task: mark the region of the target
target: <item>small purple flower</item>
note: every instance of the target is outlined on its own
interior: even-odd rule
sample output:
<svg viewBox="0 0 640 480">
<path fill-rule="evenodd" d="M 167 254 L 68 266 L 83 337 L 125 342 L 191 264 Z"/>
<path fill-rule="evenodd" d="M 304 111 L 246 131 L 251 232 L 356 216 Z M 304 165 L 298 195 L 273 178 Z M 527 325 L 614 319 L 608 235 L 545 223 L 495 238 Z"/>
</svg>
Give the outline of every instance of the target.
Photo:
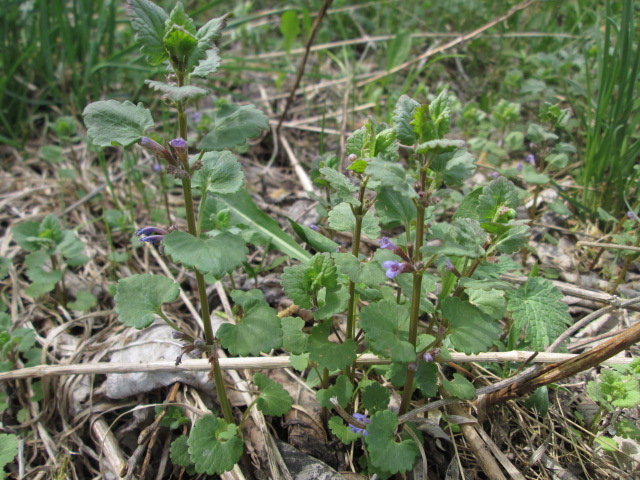
<svg viewBox="0 0 640 480">
<path fill-rule="evenodd" d="M 530 164 L 534 166 L 536 165 L 536 159 L 534 155 L 532 154 L 530 154 L 526 156 L 525 161 Z"/>
<path fill-rule="evenodd" d="M 445 269 L 449 271 L 451 271 L 455 268 L 453 264 L 452 263 L 448 257 L 445 262 Z"/>
<path fill-rule="evenodd" d="M 423 358 L 425 362 L 430 363 L 434 361 L 433 355 L 431 353 L 427 352 L 423 354 Z"/>
<path fill-rule="evenodd" d="M 491 171 L 489 174 L 489 176 L 495 179 L 499 178 L 500 177 L 500 173 L 497 171 Z"/>
<path fill-rule="evenodd" d="M 167 150 L 164 147 L 154 140 L 148 137 L 144 136 L 140 138 L 140 145 L 145 148 L 147 148 L 155 152 L 156 153 L 161 153 Z"/>
<path fill-rule="evenodd" d="M 627 213 L 627 217 L 631 220 L 633 220 L 640 221 L 640 220 L 636 214 L 632 211 L 628 211 Z"/>
<path fill-rule="evenodd" d="M 370 419 L 364 414 L 358 413 L 354 413 L 353 416 L 355 419 L 364 424 L 368 424 L 370 423 Z M 369 432 L 365 429 L 357 427 L 353 425 L 349 425 L 349 427 L 352 432 L 362 434 L 363 436 L 367 436 Z"/>
<path fill-rule="evenodd" d="M 520 174 L 523 170 L 523 168 L 524 166 L 522 162 L 518 162 L 516 166 L 516 168 Z"/>
<path fill-rule="evenodd" d="M 197 111 L 192 114 L 192 119 L 195 123 L 199 123 L 202 118 L 202 113 L 198 111 Z"/>
<path fill-rule="evenodd" d="M 165 235 L 169 233 L 175 228 L 171 226 L 169 229 L 159 228 L 161 227 L 148 226 L 137 230 L 134 234 L 139 237 L 139 241 L 146 242 L 150 243 L 157 246 L 161 243 Z"/>
<path fill-rule="evenodd" d="M 399 262 L 394 260 L 390 260 L 383 262 L 383 268 L 387 269 L 385 274 L 389 279 L 393 279 L 399 274 L 411 271 L 414 269 L 406 262 Z"/>
<path fill-rule="evenodd" d="M 387 237 L 382 237 L 379 243 L 380 244 L 380 248 L 387 249 L 394 251 L 398 248 L 396 244 L 393 242 Z"/>
<path fill-rule="evenodd" d="M 153 164 L 152 167 L 153 171 L 157 173 L 160 173 L 163 169 L 162 165 L 160 164 Z"/>
<path fill-rule="evenodd" d="M 312 230 L 316 231 L 316 232 L 320 231 L 320 229 L 317 224 L 312 224 L 308 227 Z"/>
<path fill-rule="evenodd" d="M 172 148 L 179 149 L 187 148 L 188 144 L 187 144 L 186 140 L 183 139 L 179 137 L 175 139 L 174 139 L 169 142 L 169 144 Z"/>
</svg>

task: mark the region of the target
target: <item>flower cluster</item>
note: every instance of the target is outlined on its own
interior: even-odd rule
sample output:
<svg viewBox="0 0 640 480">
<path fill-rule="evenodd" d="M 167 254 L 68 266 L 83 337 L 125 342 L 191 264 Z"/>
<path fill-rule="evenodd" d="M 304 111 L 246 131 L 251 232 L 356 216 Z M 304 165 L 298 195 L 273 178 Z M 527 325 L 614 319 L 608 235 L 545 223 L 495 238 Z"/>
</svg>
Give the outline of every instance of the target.
<svg viewBox="0 0 640 480">
<path fill-rule="evenodd" d="M 358 413 L 354 413 L 353 416 L 355 419 L 364 424 L 368 424 L 370 423 L 370 419 L 364 414 Z M 366 429 L 360 428 L 354 425 L 349 425 L 349 427 L 352 432 L 362 434 L 363 436 L 367 436 L 368 435 L 368 431 Z"/>
<path fill-rule="evenodd" d="M 158 160 L 164 160 L 171 166 L 176 167 L 185 166 L 188 156 L 188 144 L 184 139 L 180 138 L 173 139 L 169 143 L 169 150 L 151 138 L 143 136 L 140 140 L 140 144 L 141 146 L 154 152 Z"/>
</svg>

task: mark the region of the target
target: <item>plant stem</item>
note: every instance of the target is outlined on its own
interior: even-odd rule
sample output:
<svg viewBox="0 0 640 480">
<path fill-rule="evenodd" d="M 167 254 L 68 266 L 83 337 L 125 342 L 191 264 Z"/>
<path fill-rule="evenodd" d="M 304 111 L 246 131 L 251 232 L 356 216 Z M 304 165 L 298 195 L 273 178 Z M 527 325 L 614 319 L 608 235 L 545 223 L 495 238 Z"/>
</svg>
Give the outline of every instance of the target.
<svg viewBox="0 0 640 480">
<path fill-rule="evenodd" d="M 422 281 L 424 273 L 420 268 L 413 275 L 412 301 L 410 315 L 409 336 L 408 340 L 415 348 L 417 339 L 418 322 L 420 311 L 420 303 L 422 291 Z M 425 206 L 423 202 L 417 202 L 416 225 L 415 242 L 413 254 L 413 261 L 414 265 L 421 261 L 421 254 L 420 250 L 422 246 L 424 234 Z M 415 374 L 415 370 L 407 368 L 405 381 L 399 413 L 401 415 L 405 413 L 408 409 L 413 391 L 413 385 Z M 425 192 L 427 175 L 426 166 L 420 169 L 420 178 L 419 182 L 421 191 Z"/>
</svg>

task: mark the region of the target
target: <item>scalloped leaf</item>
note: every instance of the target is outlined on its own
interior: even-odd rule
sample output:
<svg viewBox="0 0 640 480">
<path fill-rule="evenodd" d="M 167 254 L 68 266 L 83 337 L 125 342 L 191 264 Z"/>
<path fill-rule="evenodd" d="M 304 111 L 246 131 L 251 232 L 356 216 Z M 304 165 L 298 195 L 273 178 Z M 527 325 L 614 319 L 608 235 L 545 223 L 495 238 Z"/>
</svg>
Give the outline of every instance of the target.
<svg viewBox="0 0 640 480">
<path fill-rule="evenodd" d="M 362 389 L 362 406 L 371 413 L 389 408 L 388 407 L 390 399 L 390 394 L 389 390 L 377 382 L 373 382 Z"/>
<path fill-rule="evenodd" d="M 281 416 L 287 413 L 291 408 L 293 404 L 293 400 L 289 393 L 284 388 L 282 385 L 261 373 L 256 373 L 253 377 L 254 384 L 261 390 L 257 402 L 257 408 L 266 415 L 275 416 Z"/>
<path fill-rule="evenodd" d="M 390 188 L 411 199 L 416 198 L 418 196 L 413 186 L 414 182 L 407 174 L 407 171 L 399 164 L 375 158 L 370 163 L 366 170 L 367 174 L 371 175 L 373 179 L 379 182 L 381 186 Z"/>
<path fill-rule="evenodd" d="M 269 124 L 268 117 L 260 110 L 251 104 L 241 106 L 230 104 L 223 104 L 215 113 L 211 131 L 204 136 L 197 148 L 209 151 L 214 150 L 218 151 L 244 145 L 246 144 L 248 139 L 254 138 L 260 135 L 263 130 L 269 130 Z"/>
<path fill-rule="evenodd" d="M 338 231 L 351 232 L 353 233 L 356 223 L 355 217 L 348 203 L 342 202 L 333 208 L 329 214 L 329 226 L 333 229 Z M 369 239 L 375 239 L 379 237 L 380 233 L 380 228 L 379 223 L 372 210 L 368 210 L 362 219 L 362 231 Z"/>
<path fill-rule="evenodd" d="M 141 51 L 146 57 L 148 62 L 152 65 L 158 65 L 165 61 L 168 57 L 167 53 L 164 47 L 163 39 L 165 32 L 165 25 L 169 15 L 160 7 L 148 0 L 129 0 L 128 5 L 128 12 L 131 17 L 132 27 L 136 33 L 135 38 L 141 45 Z"/>
<path fill-rule="evenodd" d="M 402 144 L 410 146 L 415 144 L 417 139 L 412 123 L 413 121 L 416 109 L 420 104 L 406 95 L 402 95 L 398 100 L 395 107 L 393 119 L 393 127 L 396 133 L 397 138 Z"/>
<path fill-rule="evenodd" d="M 174 101 L 193 100 L 203 95 L 207 95 L 209 91 L 205 89 L 191 85 L 181 86 L 172 85 L 162 82 L 150 80 L 145 80 L 145 82 L 151 89 L 162 92 Z"/>
<path fill-rule="evenodd" d="M 118 314 L 120 321 L 126 325 L 139 329 L 145 328 L 152 324 L 161 308 L 162 304 L 172 302 L 178 298 L 180 290 L 178 284 L 169 278 L 150 274 L 140 274 L 120 279 L 116 285 L 115 310 Z"/>
<path fill-rule="evenodd" d="M 228 424 L 222 419 L 207 414 L 198 420 L 192 429 L 188 441 L 188 451 L 197 473 L 212 475 L 218 475 L 231 470 L 239 460 L 243 452 L 243 442 L 238 436 L 238 427 L 234 424 Z"/>
<path fill-rule="evenodd" d="M 217 278 L 221 278 L 235 268 L 240 267 L 245 260 L 248 250 L 242 238 L 229 232 L 225 232 L 212 238 L 197 238 L 185 232 L 174 231 L 163 237 L 163 244 L 166 254 L 170 256 L 172 260 L 191 268 L 195 266 L 202 274 L 211 274 Z"/>
<path fill-rule="evenodd" d="M 188 450 L 188 435 L 182 435 L 175 439 L 171 444 L 170 450 L 170 454 L 171 462 L 175 465 L 187 467 L 192 465 L 191 459 Z"/>
<path fill-rule="evenodd" d="M 499 338 L 500 328 L 496 321 L 492 320 L 479 309 L 467 301 L 463 300 L 458 297 L 448 297 L 442 300 L 442 309 L 443 315 L 449 322 L 451 333 L 449 338 L 455 348 L 467 354 L 474 354 L 487 351 Z"/>
<path fill-rule="evenodd" d="M 356 354 L 357 344 L 353 339 L 346 340 L 340 344 L 329 341 L 328 337 L 330 333 L 331 322 L 325 322 L 315 326 L 311 331 L 309 338 L 308 348 L 310 353 L 309 357 L 311 361 L 316 362 L 321 369 L 326 368 L 330 371 L 341 370 L 353 364 L 356 359 Z"/>
<path fill-rule="evenodd" d="M 200 188 L 206 188 L 209 192 L 217 194 L 228 194 L 238 192 L 243 185 L 244 177 L 242 167 L 234 154 L 228 151 L 205 152 L 201 159 L 202 168 L 194 172 L 192 179 L 192 186 Z"/>
<path fill-rule="evenodd" d="M 404 440 L 399 443 L 395 441 L 395 431 L 398 425 L 398 416 L 393 412 L 389 410 L 385 410 L 375 413 L 370 419 L 371 421 L 367 428 L 368 435 L 364 438 L 370 454 L 369 458 L 372 465 L 392 474 L 408 471 L 413 467 L 419 454 L 419 450 L 414 440 Z"/>
<path fill-rule="evenodd" d="M 518 207 L 520 203 L 515 185 L 504 177 L 500 177 L 491 182 L 484 188 L 478 199 L 477 210 L 478 214 L 482 220 L 493 221 L 497 215 L 501 207 L 505 206 L 514 209 Z"/>
<path fill-rule="evenodd" d="M 154 125 L 150 110 L 146 109 L 142 103 L 135 105 L 129 101 L 119 102 L 115 100 L 92 102 L 84 109 L 83 114 L 88 136 L 95 145 L 105 147 L 121 145 L 125 147 L 139 141 L 146 131 Z"/>
<path fill-rule="evenodd" d="M 243 319 L 236 324 L 226 323 L 220 326 L 216 334 L 222 345 L 234 355 L 246 356 L 251 355 L 257 355 L 262 352 L 266 352 L 281 347 L 283 334 L 279 318 L 275 310 L 263 300 L 243 304 L 244 312 Z"/>
<path fill-rule="evenodd" d="M 383 300 L 366 306 L 361 310 L 361 326 L 365 332 L 365 337 L 368 345 L 374 353 L 388 358 L 392 358 L 394 362 L 410 362 L 415 360 L 416 354 L 414 346 L 407 341 L 409 324 L 409 312 L 407 308 L 390 301 Z"/>
<path fill-rule="evenodd" d="M 387 279 L 383 269 L 377 261 L 368 261 L 362 262 L 350 253 L 334 253 L 332 256 L 339 271 L 347 276 L 353 283 L 362 283 L 369 286 L 378 286 L 386 282 Z"/>
<path fill-rule="evenodd" d="M 350 401 L 353 393 L 353 385 L 347 375 L 339 375 L 335 381 L 334 385 L 326 389 L 319 390 L 316 394 L 316 399 L 321 406 L 328 409 L 334 408 L 330 400 L 330 399 L 334 397 L 338 400 L 338 404 L 345 408 L 346 408 Z"/>
<path fill-rule="evenodd" d="M 327 167 L 323 167 L 319 170 L 326 181 L 328 181 L 331 186 L 336 192 L 339 198 L 345 202 L 355 206 L 360 206 L 360 201 L 353 196 L 358 192 L 358 188 L 344 175 L 332 168 Z"/>
<path fill-rule="evenodd" d="M 341 440 L 344 444 L 348 445 L 361 438 L 362 434 L 353 432 L 343 421 L 341 417 L 337 416 L 330 417 L 328 424 L 329 428 L 333 434 Z"/>
</svg>

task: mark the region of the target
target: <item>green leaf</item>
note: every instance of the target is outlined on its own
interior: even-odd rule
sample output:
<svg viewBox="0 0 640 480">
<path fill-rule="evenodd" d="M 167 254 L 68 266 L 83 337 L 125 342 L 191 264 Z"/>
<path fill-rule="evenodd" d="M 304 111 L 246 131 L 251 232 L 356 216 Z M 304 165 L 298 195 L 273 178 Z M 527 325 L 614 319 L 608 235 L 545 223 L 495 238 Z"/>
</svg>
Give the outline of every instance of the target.
<svg viewBox="0 0 640 480">
<path fill-rule="evenodd" d="M 408 471 L 413 467 L 419 454 L 418 446 L 416 445 L 414 440 L 405 440 L 398 443 L 395 440 L 395 431 L 398 425 L 398 418 L 396 414 L 389 410 L 385 410 L 376 413 L 371 417 L 371 421 L 367 428 L 368 435 L 364 438 L 370 454 L 369 457 L 372 465 L 392 474 Z"/>
<path fill-rule="evenodd" d="M 174 231 L 163 237 L 163 245 L 166 253 L 175 262 L 181 263 L 190 268 L 194 267 L 204 274 L 211 274 L 217 278 L 221 278 L 235 268 L 240 267 L 245 260 L 248 250 L 243 240 L 239 236 L 226 232 L 209 239 L 197 238 L 187 232 Z"/>
<path fill-rule="evenodd" d="M 394 162 L 398 160 L 398 146 L 396 142 L 396 135 L 394 129 L 388 128 L 377 133 L 375 138 L 374 153 L 375 156 L 384 160 Z"/>
<path fill-rule="evenodd" d="M 207 48 L 220 37 L 223 29 L 226 28 L 228 19 L 231 17 L 231 14 L 226 14 L 220 17 L 210 20 L 197 31 L 196 36 L 198 38 L 199 48 Z"/>
<path fill-rule="evenodd" d="M 25 221 L 17 224 L 10 230 L 14 241 L 23 249 L 30 252 L 34 252 L 43 248 L 43 245 L 39 238 L 39 233 L 40 223 L 31 221 Z"/>
<path fill-rule="evenodd" d="M 289 218 L 288 220 L 294 231 L 301 241 L 306 243 L 318 252 L 327 252 L 331 253 L 336 251 L 338 244 L 320 233 L 296 222 Z"/>
<path fill-rule="evenodd" d="M 300 23 L 298 19 L 298 12 L 295 10 L 287 10 L 282 14 L 280 24 L 280 31 L 284 38 L 283 44 L 282 48 L 288 53 L 293 45 L 300 32 Z"/>
<path fill-rule="evenodd" d="M 311 287 L 306 275 L 307 267 L 303 265 L 293 265 L 295 266 L 285 267 L 281 276 L 281 284 L 286 295 L 299 307 L 307 309 L 311 307 L 312 301 L 309 290 Z"/>
<path fill-rule="evenodd" d="M 397 138 L 402 144 L 410 146 L 416 144 L 417 138 L 412 123 L 414 119 L 416 109 L 420 104 L 406 95 L 402 95 L 398 100 L 394 111 L 393 122 L 393 129 L 395 130 Z"/>
<path fill-rule="evenodd" d="M 155 315 L 159 313 L 162 304 L 174 301 L 178 298 L 180 290 L 178 284 L 169 278 L 150 274 L 140 274 L 120 279 L 116 287 L 115 301 L 116 305 L 115 309 L 119 316 L 120 321 L 129 326 L 139 329 L 145 328 L 155 321 Z"/>
<path fill-rule="evenodd" d="M 358 191 L 358 189 L 346 176 L 331 168 L 327 167 L 321 167 L 320 171 L 326 181 L 328 181 L 331 186 L 336 192 L 339 198 L 345 202 L 357 207 L 361 204 L 354 196 Z"/>
<path fill-rule="evenodd" d="M 467 301 L 463 300 L 458 297 L 448 297 L 442 300 L 442 309 L 443 315 L 449 322 L 451 333 L 449 337 L 454 347 L 463 352 L 469 354 L 473 354 L 486 351 L 498 340 L 500 332 L 500 328 L 497 323 L 489 318 L 479 309 Z"/>
<path fill-rule="evenodd" d="M 212 122 L 212 130 L 204 136 L 197 149 L 209 151 L 213 150 L 219 151 L 245 145 L 248 139 L 254 138 L 260 135 L 262 130 L 269 130 L 269 124 L 267 116 L 253 105 L 247 105 L 241 106 L 227 103 L 223 105 L 215 112 L 215 116 Z"/>
<path fill-rule="evenodd" d="M 50 287 L 45 293 L 52 290 L 58 281 L 62 280 L 63 274 L 61 270 L 54 269 L 50 266 L 51 258 L 44 252 L 34 252 L 27 255 L 24 262 L 27 269 L 27 275 L 32 282 L 42 286 L 37 290 L 46 289 L 47 286 Z"/>
<path fill-rule="evenodd" d="M 468 400 L 473 399 L 476 395 L 475 388 L 472 383 L 459 373 L 453 373 L 454 380 L 450 381 L 443 378 L 443 388 L 453 396 L 461 399 Z"/>
<path fill-rule="evenodd" d="M 504 177 L 499 177 L 484 188 L 482 193 L 478 199 L 478 214 L 482 220 L 494 221 L 499 213 L 501 207 L 517 208 L 519 204 L 519 200 L 517 191 L 515 185 Z"/>
<path fill-rule="evenodd" d="M 550 177 L 543 173 L 538 172 L 533 165 L 525 164 L 522 170 L 522 176 L 524 180 L 528 183 L 532 185 L 544 185 L 550 183 Z"/>
<path fill-rule="evenodd" d="M 242 187 L 244 179 L 244 174 L 242 168 L 235 155 L 228 151 L 205 152 L 201 159 L 202 167 L 194 172 L 192 179 L 192 186 L 200 188 L 205 188 L 210 192 L 216 194 L 224 194 L 235 193 Z"/>
<path fill-rule="evenodd" d="M 332 209 L 329 213 L 329 226 L 333 229 L 338 231 L 353 232 L 355 228 L 356 220 L 351 208 L 348 203 L 342 202 Z M 379 223 L 371 210 L 368 210 L 362 219 L 362 232 L 370 239 L 375 239 L 379 237 L 380 233 L 380 228 Z"/>
<path fill-rule="evenodd" d="M 334 253 L 332 256 L 340 273 L 345 274 L 353 283 L 362 283 L 369 286 L 379 286 L 387 281 L 384 271 L 378 262 L 374 261 L 368 261 L 362 262 L 350 253 Z"/>
<path fill-rule="evenodd" d="M 448 94 L 444 89 L 430 105 L 421 105 L 416 108 L 413 121 L 414 130 L 418 136 L 417 141 L 421 143 L 427 142 L 433 140 L 441 139 L 449 130 L 451 112 L 449 107 Z"/>
<path fill-rule="evenodd" d="M 97 298 L 91 293 L 87 291 L 79 291 L 76 295 L 76 300 L 68 303 L 68 307 L 74 310 L 79 311 L 87 311 L 96 306 L 97 304 Z"/>
<path fill-rule="evenodd" d="M 236 324 L 226 323 L 220 326 L 216 334 L 222 345 L 234 355 L 246 356 L 251 355 L 257 355 L 261 352 L 266 352 L 281 347 L 283 334 L 278 316 L 275 310 L 262 300 L 243 305 L 244 313 L 243 319 Z"/>
<path fill-rule="evenodd" d="M 466 144 L 463 140 L 443 139 L 436 139 L 421 144 L 415 148 L 416 153 L 424 155 L 433 154 L 438 154 L 435 156 L 440 157 L 440 154 L 447 153 L 451 153 L 456 150 L 463 150 Z M 449 157 L 434 158 L 430 164 L 430 167 L 437 172 L 442 172 L 445 168 Z"/>
<path fill-rule="evenodd" d="M 0 434 L 0 478 L 4 478 L 5 475 L 4 470 L 5 466 L 10 463 L 14 460 L 18 453 L 18 446 L 19 444 L 17 436 L 13 434 Z"/>
<path fill-rule="evenodd" d="M 549 400 L 548 387 L 544 386 L 537 388 L 535 392 L 526 399 L 525 403 L 525 407 L 535 409 L 542 416 L 546 416 L 548 412 L 549 408 Z"/>
<path fill-rule="evenodd" d="M 188 30 L 181 26 L 175 24 L 170 26 L 163 39 L 164 46 L 169 55 L 169 60 L 174 70 L 178 72 L 186 72 L 189 67 L 189 59 L 194 52 L 197 46 L 197 39 L 194 33 L 189 32 Z M 181 5 L 179 2 L 177 5 Z"/>
<path fill-rule="evenodd" d="M 6 278 L 9 274 L 9 268 L 10 268 L 12 264 L 11 259 L 4 257 L 0 257 L 0 280 L 2 280 Z"/>
<path fill-rule="evenodd" d="M 512 312 L 515 323 L 514 328 L 526 330 L 526 339 L 535 351 L 543 351 L 573 322 L 568 312 L 568 306 L 561 301 L 563 294 L 549 281 L 540 277 L 533 277 L 516 290 L 507 292 L 507 309 Z"/>
<path fill-rule="evenodd" d="M 170 450 L 170 454 L 171 462 L 175 465 L 186 467 L 193 465 L 188 450 L 188 435 L 182 435 L 175 439 L 171 444 Z"/>
<path fill-rule="evenodd" d="M 349 299 L 349 296 L 347 288 L 339 284 L 338 286 L 326 289 L 323 296 L 319 294 L 318 308 L 313 315 L 316 320 L 323 320 L 331 318 L 337 314 L 343 313 L 347 307 Z"/>
<path fill-rule="evenodd" d="M 291 408 L 293 404 L 293 400 L 289 393 L 279 383 L 274 381 L 262 373 L 256 373 L 253 377 L 254 384 L 261 390 L 257 402 L 257 406 L 260 411 L 266 415 L 275 416 L 280 416 L 286 414 Z"/>
<path fill-rule="evenodd" d="M 380 183 L 381 187 L 387 187 L 409 198 L 417 198 L 417 194 L 413 186 L 414 181 L 400 164 L 386 161 L 376 158 L 372 160 L 367 168 L 366 173 L 372 176 L 373 179 Z"/>
<path fill-rule="evenodd" d="M 431 231 L 433 238 L 442 240 L 442 245 L 425 246 L 420 250 L 426 255 L 432 255 L 436 254 L 444 256 L 457 257 L 479 258 L 486 254 L 483 246 L 488 236 L 476 220 L 468 218 L 458 218 L 450 224 L 442 223 L 433 225 Z"/>
<path fill-rule="evenodd" d="M 332 397 L 336 397 L 340 405 L 345 409 L 350 402 L 353 392 L 353 386 L 348 376 L 344 375 L 341 375 L 337 377 L 334 385 L 327 389 L 321 389 L 316 394 L 316 399 L 321 406 L 332 410 L 333 406 L 330 400 Z"/>
<path fill-rule="evenodd" d="M 474 190 L 468 194 L 460 204 L 457 209 L 453 217 L 453 220 L 460 218 L 471 218 L 479 221 L 482 219 L 478 213 L 479 199 L 483 192 L 484 187 L 479 187 Z"/>
<path fill-rule="evenodd" d="M 386 70 L 390 70 L 406 61 L 411 51 L 412 39 L 411 34 L 403 30 L 399 30 L 391 42 L 387 51 Z"/>
<path fill-rule="evenodd" d="M 315 296 L 321 288 L 326 287 L 331 289 L 337 287 L 337 270 L 333 260 L 327 253 L 321 253 L 314 256 L 307 266 L 298 265 L 290 267 L 285 267 L 281 278 L 281 282 L 286 294 L 298 305 L 303 308 L 311 308 L 311 296 Z"/>
<path fill-rule="evenodd" d="M 390 391 L 379 383 L 375 382 L 362 389 L 362 407 L 372 413 L 378 411 L 387 409 L 390 401 Z"/>
<path fill-rule="evenodd" d="M 165 23 L 168 18 L 168 16 L 164 10 L 149 0 L 129 0 L 129 14 L 132 18 L 131 19 L 132 26 L 136 33 L 135 40 L 141 43 L 141 53 L 147 56 L 147 61 L 152 65 L 158 65 L 165 61 L 168 57 L 164 47 L 163 39 L 165 31 Z"/>
<path fill-rule="evenodd" d="M 506 308 L 506 301 L 504 297 L 505 292 L 501 290 L 491 289 L 469 289 L 465 290 L 469 298 L 469 302 L 491 318 L 497 320 L 501 320 Z"/>
<path fill-rule="evenodd" d="M 199 77 L 204 78 L 210 74 L 216 72 L 218 68 L 221 63 L 221 59 L 218 53 L 218 49 L 215 47 L 206 50 L 204 58 L 200 59 L 198 65 L 192 70 L 191 75 Z M 191 60 L 190 58 L 190 63 L 193 63 L 193 54 Z"/>
<path fill-rule="evenodd" d="M 414 346 L 407 341 L 409 324 L 409 313 L 406 307 L 387 300 L 383 300 L 366 306 L 361 310 L 361 326 L 366 335 L 367 344 L 375 354 L 390 358 L 396 362 L 407 362 L 415 361 L 416 355 Z"/>
<path fill-rule="evenodd" d="M 65 259 L 67 264 L 71 266 L 78 266 L 83 265 L 88 261 L 88 257 L 84 254 L 85 246 L 83 242 L 71 231 L 65 230 L 62 235 L 62 238 L 56 247 L 55 252 L 61 254 Z"/>
<path fill-rule="evenodd" d="M 218 475 L 231 470 L 241 457 L 243 450 L 243 442 L 238 436 L 238 427 L 234 424 L 227 424 L 224 420 L 207 414 L 198 420 L 191 431 L 188 441 L 188 451 L 198 473 L 212 475 Z"/>
<path fill-rule="evenodd" d="M 529 242 L 530 228 L 528 225 L 519 225 L 514 222 L 510 222 L 513 226 L 506 231 L 498 240 L 495 244 L 495 248 L 500 252 L 504 254 L 509 254 L 514 253 L 527 246 Z"/>
<path fill-rule="evenodd" d="M 328 424 L 329 428 L 333 434 L 341 440 L 344 444 L 348 445 L 361 438 L 361 434 L 356 433 L 351 430 L 347 424 L 346 426 L 340 416 L 334 416 L 330 418 Z"/>
<path fill-rule="evenodd" d="M 283 335 L 283 348 L 290 353 L 299 355 L 307 351 L 308 335 L 301 331 L 305 325 L 305 321 L 298 317 L 286 317 L 281 320 Z"/>
<path fill-rule="evenodd" d="M 458 186 L 462 185 L 464 181 L 472 176 L 476 168 L 475 163 L 475 159 L 464 147 L 451 152 L 437 154 L 432 163 L 432 168 L 435 170 L 436 165 L 441 168 L 440 172 L 444 182 L 448 186 Z"/>
<path fill-rule="evenodd" d="M 151 112 L 140 103 L 136 106 L 128 100 L 121 103 L 115 100 L 92 102 L 84 109 L 83 114 L 88 136 L 95 145 L 102 147 L 121 145 L 126 147 L 140 140 L 146 130 L 154 126 Z"/>
<path fill-rule="evenodd" d="M 409 225 L 416 217 L 416 207 L 411 198 L 389 187 L 382 187 L 379 191 L 376 203 L 376 211 L 379 216 L 382 223 L 387 224 L 391 223 L 396 224 Z"/>
<path fill-rule="evenodd" d="M 205 89 L 191 85 L 181 86 L 172 85 L 162 82 L 150 80 L 145 80 L 145 83 L 154 90 L 162 92 L 174 101 L 193 100 L 203 95 L 207 95 L 209 91 Z"/>
<path fill-rule="evenodd" d="M 331 322 L 324 322 L 313 327 L 310 334 L 308 347 L 310 355 L 310 360 L 317 363 L 320 369 L 326 368 L 330 371 L 341 370 L 351 365 L 355 362 L 357 345 L 355 341 L 351 339 L 347 340 L 340 344 L 329 342 L 328 337 L 330 333 Z"/>
<path fill-rule="evenodd" d="M 303 263 L 307 262 L 311 259 L 312 255 L 301 247 L 292 237 L 282 230 L 278 222 L 266 214 L 256 206 L 251 197 L 244 188 L 232 194 L 215 195 L 216 202 L 222 204 L 234 214 L 240 220 L 243 225 L 246 225 L 268 240 L 271 246 Z"/>
</svg>

